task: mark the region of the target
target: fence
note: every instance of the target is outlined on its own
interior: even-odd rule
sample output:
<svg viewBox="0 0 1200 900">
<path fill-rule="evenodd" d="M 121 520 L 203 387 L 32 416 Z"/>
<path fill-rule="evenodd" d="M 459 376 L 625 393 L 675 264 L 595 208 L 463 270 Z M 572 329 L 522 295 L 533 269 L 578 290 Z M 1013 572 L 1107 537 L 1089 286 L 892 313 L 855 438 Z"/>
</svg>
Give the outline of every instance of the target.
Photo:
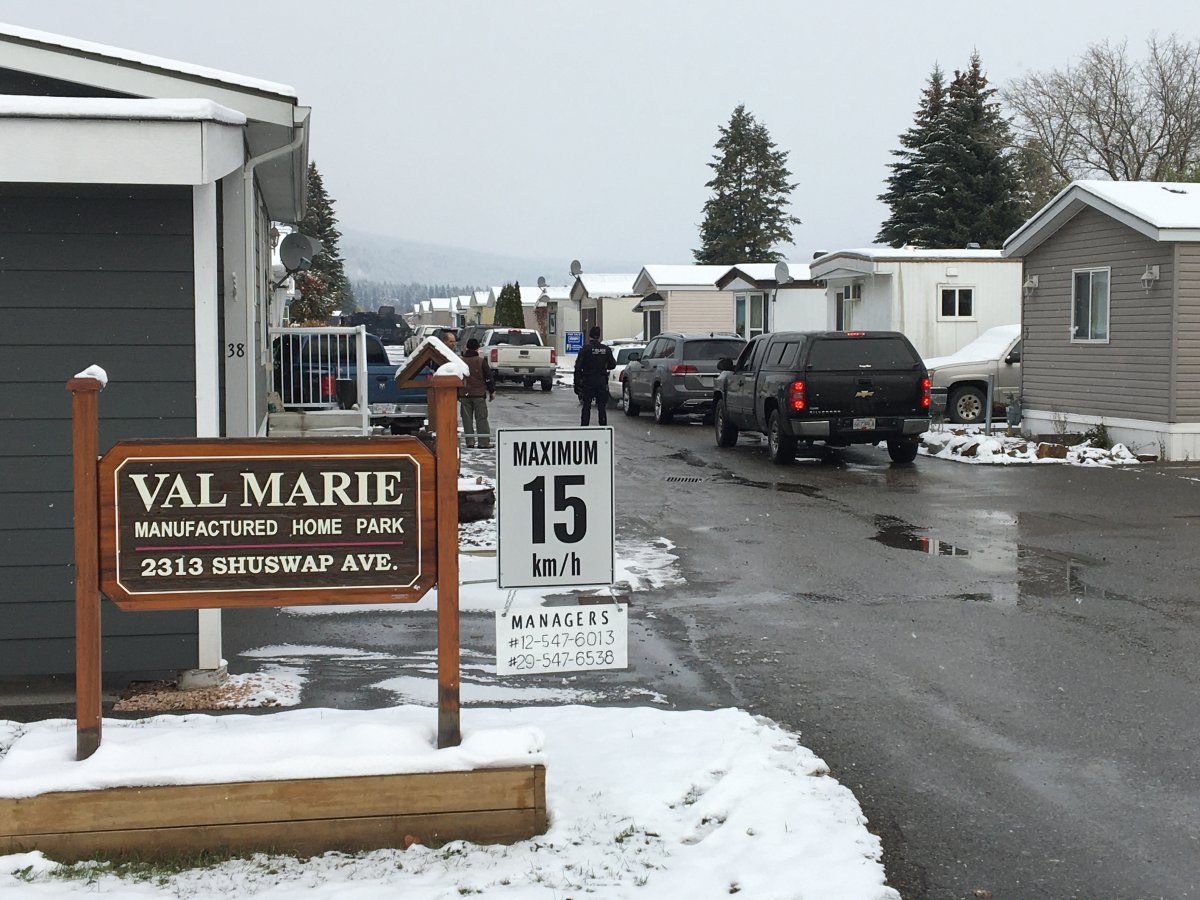
<svg viewBox="0 0 1200 900">
<path fill-rule="evenodd" d="M 361 415 L 363 434 L 370 434 L 370 418 L 366 340 L 366 326 L 352 327 L 293 327 L 269 329 L 272 348 L 272 388 L 279 393 L 285 409 L 305 411 L 357 408 Z"/>
</svg>

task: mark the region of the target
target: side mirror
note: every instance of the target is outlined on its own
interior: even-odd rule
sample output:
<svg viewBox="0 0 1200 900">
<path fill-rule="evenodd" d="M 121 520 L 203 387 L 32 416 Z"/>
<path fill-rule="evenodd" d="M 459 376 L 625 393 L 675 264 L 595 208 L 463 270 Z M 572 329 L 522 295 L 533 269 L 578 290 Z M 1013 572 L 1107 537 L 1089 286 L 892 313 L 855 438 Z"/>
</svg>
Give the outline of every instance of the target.
<svg viewBox="0 0 1200 900">
<path fill-rule="evenodd" d="M 734 364 L 732 358 L 722 358 L 718 360 L 716 367 L 718 371 L 732 371 L 734 368 Z"/>
<path fill-rule="evenodd" d="M 1021 356 L 1019 351 L 1012 351 L 1004 359 L 1004 363 L 1007 365 L 1011 365 L 1015 363 L 1019 363 L 1021 360 Z"/>
<path fill-rule="evenodd" d="M 635 351 L 629 354 L 626 361 L 631 362 L 639 361 L 642 357 L 641 352 Z"/>
</svg>

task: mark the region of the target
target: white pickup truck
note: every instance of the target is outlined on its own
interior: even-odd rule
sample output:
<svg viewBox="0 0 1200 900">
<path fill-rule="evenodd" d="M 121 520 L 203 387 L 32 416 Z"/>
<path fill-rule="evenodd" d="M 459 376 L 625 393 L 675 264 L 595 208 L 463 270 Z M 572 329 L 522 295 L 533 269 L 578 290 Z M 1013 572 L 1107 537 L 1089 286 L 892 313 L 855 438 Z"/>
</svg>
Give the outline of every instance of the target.
<svg viewBox="0 0 1200 900">
<path fill-rule="evenodd" d="M 511 328 L 489 328 L 477 333 L 468 333 L 470 329 L 464 330 L 465 339 L 475 336 L 480 342 L 480 352 L 488 361 L 497 381 L 515 381 L 523 383 L 526 388 L 531 388 L 535 382 L 540 382 L 543 392 L 552 390 L 557 364 L 556 349 L 543 345 L 540 334 L 536 330 Z"/>
<path fill-rule="evenodd" d="M 1019 398 L 1021 387 L 1021 325 L 1016 324 L 992 327 L 950 356 L 924 360 L 931 383 L 931 396 L 934 415 L 944 412 L 952 423 L 976 424 L 985 421 L 989 376 L 992 383 L 993 405 L 1007 404 L 1009 394 Z"/>
</svg>

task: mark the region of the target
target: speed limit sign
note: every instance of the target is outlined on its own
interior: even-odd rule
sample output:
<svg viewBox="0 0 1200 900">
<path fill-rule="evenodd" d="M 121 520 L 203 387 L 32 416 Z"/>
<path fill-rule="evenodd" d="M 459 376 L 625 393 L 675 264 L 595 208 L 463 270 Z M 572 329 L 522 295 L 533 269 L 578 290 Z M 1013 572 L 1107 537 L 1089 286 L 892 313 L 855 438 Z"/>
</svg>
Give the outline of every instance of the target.
<svg viewBox="0 0 1200 900">
<path fill-rule="evenodd" d="M 614 580 L 614 515 L 612 429 L 604 426 L 561 429 L 497 429 L 496 481 L 498 584 L 500 588 L 559 586 L 611 585 Z"/>
</svg>

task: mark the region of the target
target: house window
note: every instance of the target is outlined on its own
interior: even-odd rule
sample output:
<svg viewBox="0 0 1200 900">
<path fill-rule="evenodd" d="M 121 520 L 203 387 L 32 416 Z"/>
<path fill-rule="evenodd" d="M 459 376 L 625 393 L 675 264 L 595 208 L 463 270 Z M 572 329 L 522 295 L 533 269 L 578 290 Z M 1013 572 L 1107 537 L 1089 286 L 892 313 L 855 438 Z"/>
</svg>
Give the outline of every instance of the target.
<svg viewBox="0 0 1200 900">
<path fill-rule="evenodd" d="M 940 304 L 939 319 L 971 319 L 975 318 L 973 299 L 974 289 L 970 287 L 940 287 Z"/>
<path fill-rule="evenodd" d="M 548 309 L 548 334 L 556 334 L 556 309 Z"/>
<path fill-rule="evenodd" d="M 735 295 L 735 329 L 736 333 L 747 340 L 766 331 L 766 293 L 753 293 Z"/>
<path fill-rule="evenodd" d="M 1110 269 L 1073 270 L 1073 292 L 1071 341 L 1076 342 L 1107 342 L 1109 337 L 1109 299 Z"/>
</svg>

